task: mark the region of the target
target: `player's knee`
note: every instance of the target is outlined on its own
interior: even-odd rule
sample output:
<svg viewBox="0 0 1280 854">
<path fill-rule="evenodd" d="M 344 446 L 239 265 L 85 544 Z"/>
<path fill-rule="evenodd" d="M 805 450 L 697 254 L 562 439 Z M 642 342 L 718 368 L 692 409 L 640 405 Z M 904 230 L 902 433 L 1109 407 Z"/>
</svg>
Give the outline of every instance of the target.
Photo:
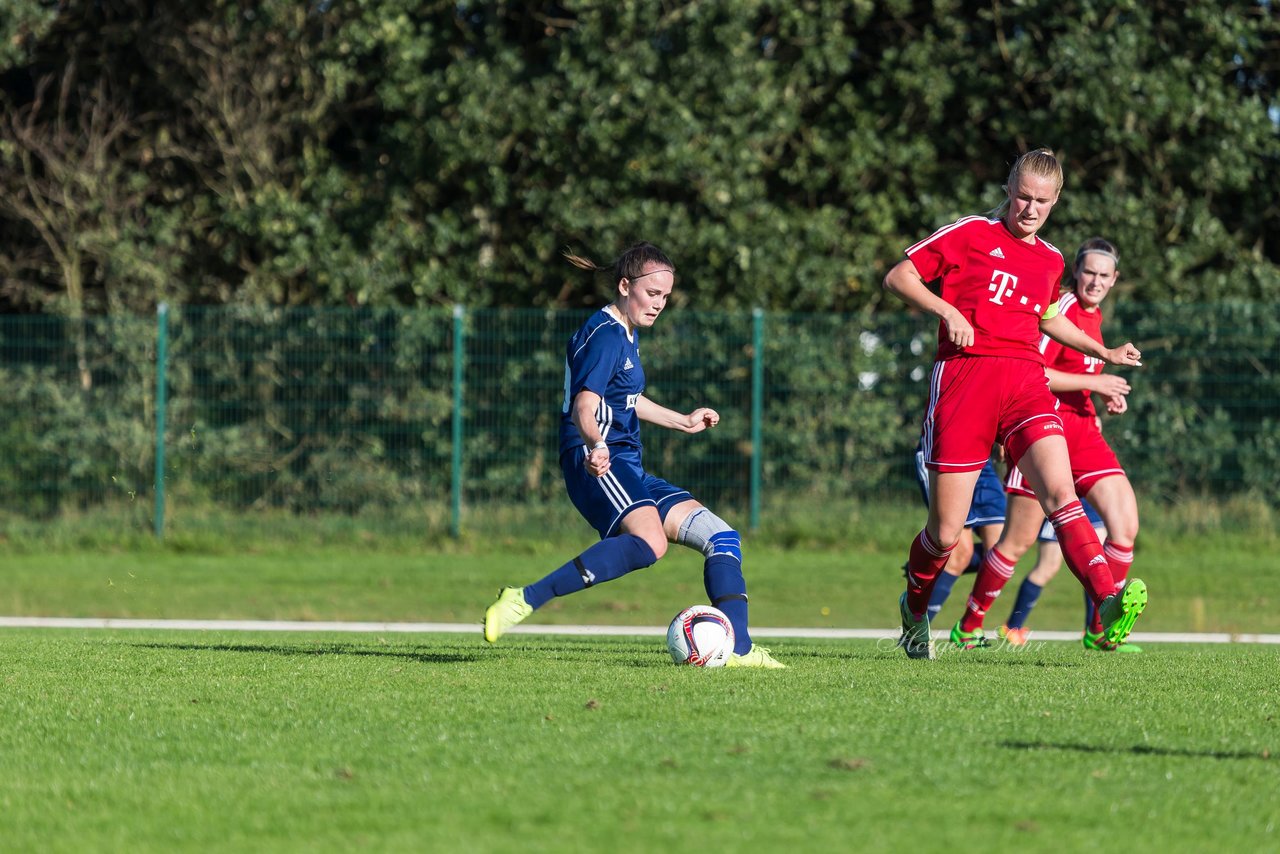
<svg viewBox="0 0 1280 854">
<path fill-rule="evenodd" d="M 681 544 L 699 551 L 708 558 L 718 555 L 731 557 L 741 563 L 741 535 L 708 509 L 700 508 L 691 513 L 681 526 L 676 540 Z"/>
<path fill-rule="evenodd" d="M 1045 497 L 1040 502 L 1046 516 L 1050 516 L 1073 502 L 1080 501 L 1072 486 L 1069 483 L 1065 485 L 1047 492 Z"/>
<path fill-rule="evenodd" d="M 958 547 L 961 537 L 967 533 L 967 529 L 961 527 L 953 529 L 949 527 L 940 525 L 936 536 L 931 536 L 935 543 L 941 548 L 945 550 L 953 550 Z"/>
<path fill-rule="evenodd" d="M 667 547 L 665 539 L 656 541 L 651 537 L 641 533 L 624 533 L 617 535 L 618 540 L 626 550 L 625 561 L 630 570 L 641 569 L 652 565 L 663 556 Z"/>
<path fill-rule="evenodd" d="M 996 548 L 1010 563 L 1015 563 L 1019 560 L 1029 551 L 1031 543 L 1011 539 L 1000 541 Z"/>
<path fill-rule="evenodd" d="M 1121 523 L 1115 526 L 1116 530 L 1113 532 L 1109 532 L 1109 539 L 1114 542 L 1128 545 L 1131 549 L 1136 539 L 1139 531 L 1139 524 L 1137 519 L 1123 519 Z"/>
<path fill-rule="evenodd" d="M 943 571 L 954 576 L 962 576 L 972 561 L 973 553 L 972 543 L 967 544 L 963 537 L 958 540 L 948 559 Z"/>
<path fill-rule="evenodd" d="M 654 555 L 654 562 L 663 558 L 667 551 L 668 547 L 668 543 L 665 537 L 642 537 L 643 542 L 648 546 Z"/>
</svg>

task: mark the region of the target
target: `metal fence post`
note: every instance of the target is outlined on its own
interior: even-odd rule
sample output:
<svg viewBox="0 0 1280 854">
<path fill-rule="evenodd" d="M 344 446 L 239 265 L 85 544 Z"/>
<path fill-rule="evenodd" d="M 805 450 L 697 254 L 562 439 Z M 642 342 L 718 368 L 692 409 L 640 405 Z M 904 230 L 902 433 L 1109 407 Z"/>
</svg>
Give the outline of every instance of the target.
<svg viewBox="0 0 1280 854">
<path fill-rule="evenodd" d="M 463 457 L 462 453 L 463 433 L 463 391 L 464 373 L 463 369 L 464 349 L 464 309 L 460 304 L 453 307 L 453 385 L 452 440 L 451 507 L 451 533 L 454 538 L 459 538 L 461 531 L 461 502 L 463 483 Z"/>
<path fill-rule="evenodd" d="M 165 503 L 165 431 L 167 387 L 167 364 L 168 308 L 167 303 L 161 302 L 157 307 L 156 393 L 155 409 L 156 417 L 154 492 L 155 497 L 154 518 L 154 532 L 157 539 L 164 539 Z"/>
<path fill-rule="evenodd" d="M 763 308 L 757 307 L 752 312 L 753 328 L 752 389 L 750 483 L 750 504 L 749 525 L 752 530 L 759 526 L 762 452 L 763 375 L 764 315 Z"/>
</svg>

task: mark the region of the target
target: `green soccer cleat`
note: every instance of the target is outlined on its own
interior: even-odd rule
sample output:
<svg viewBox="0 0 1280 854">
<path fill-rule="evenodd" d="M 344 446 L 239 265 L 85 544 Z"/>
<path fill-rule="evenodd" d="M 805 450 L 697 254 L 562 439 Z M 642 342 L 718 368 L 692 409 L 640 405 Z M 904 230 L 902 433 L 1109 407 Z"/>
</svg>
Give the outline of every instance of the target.
<svg viewBox="0 0 1280 854">
<path fill-rule="evenodd" d="M 484 637 L 487 642 L 494 643 L 504 634 L 532 614 L 534 609 L 526 603 L 522 587 L 507 587 L 502 589 L 494 603 L 489 606 L 485 613 L 484 628 Z"/>
<path fill-rule="evenodd" d="M 907 607 L 907 595 L 904 591 L 900 599 L 900 610 L 902 633 L 898 643 L 904 650 L 910 659 L 935 659 L 935 652 L 929 619 L 927 613 L 917 619 Z"/>
<path fill-rule="evenodd" d="M 1107 641 L 1101 632 L 1096 633 L 1086 630 L 1082 637 L 1082 646 L 1087 650 L 1091 651 L 1110 652 L 1115 651 L 1115 645 Z"/>
<path fill-rule="evenodd" d="M 961 630 L 961 621 L 957 621 L 950 633 L 950 642 L 958 648 L 965 650 L 988 648 L 992 646 L 985 636 L 983 629 L 979 628 L 971 632 L 965 632 Z"/>
<path fill-rule="evenodd" d="M 769 650 L 754 643 L 747 653 L 742 655 L 732 654 L 725 663 L 725 667 L 749 667 L 767 669 L 786 669 L 786 666 L 772 657 Z"/>
<path fill-rule="evenodd" d="M 1114 645 L 1122 645 L 1131 631 L 1136 620 L 1146 607 L 1148 600 L 1148 593 L 1145 583 L 1140 579 L 1130 577 L 1116 594 L 1106 597 L 1098 608 L 1105 640 Z"/>
<path fill-rule="evenodd" d="M 1093 651 L 1127 653 L 1131 654 L 1143 652 L 1142 648 L 1136 644 L 1126 641 L 1118 644 L 1114 644 L 1107 641 L 1102 633 L 1093 633 L 1086 630 L 1082 638 L 1082 645 L 1087 650 Z"/>
</svg>

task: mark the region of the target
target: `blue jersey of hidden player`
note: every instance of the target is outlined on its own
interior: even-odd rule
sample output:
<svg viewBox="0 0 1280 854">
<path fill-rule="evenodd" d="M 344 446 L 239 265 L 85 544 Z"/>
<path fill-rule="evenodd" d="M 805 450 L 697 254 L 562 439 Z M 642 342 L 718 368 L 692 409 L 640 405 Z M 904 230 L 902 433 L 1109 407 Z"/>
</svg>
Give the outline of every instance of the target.
<svg viewBox="0 0 1280 854">
<path fill-rule="evenodd" d="M 634 329 L 629 337 L 625 326 L 608 309 L 602 309 L 590 317 L 571 338 L 566 348 L 565 390 L 560 429 L 560 453 L 584 447 L 582 437 L 572 419 L 573 399 L 584 389 L 600 395 L 601 401 L 595 413 L 595 422 L 608 445 L 623 445 L 641 449 L 636 402 L 645 389 L 645 376 L 639 359 L 639 333 Z"/>
</svg>

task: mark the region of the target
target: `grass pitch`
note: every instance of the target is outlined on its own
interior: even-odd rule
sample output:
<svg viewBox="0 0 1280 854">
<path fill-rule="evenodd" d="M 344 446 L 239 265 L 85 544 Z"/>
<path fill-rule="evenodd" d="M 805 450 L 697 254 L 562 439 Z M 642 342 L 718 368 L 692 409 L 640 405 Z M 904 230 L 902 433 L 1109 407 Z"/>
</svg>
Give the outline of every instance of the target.
<svg viewBox="0 0 1280 854">
<path fill-rule="evenodd" d="M 490 648 L 477 635 L 443 636 L 36 631 L 10 629 L 0 634 L 0 836 L 11 850 L 287 850 L 648 851 L 686 847 L 693 838 L 744 850 L 899 850 L 906 846 L 1085 851 L 1105 840 L 1119 850 L 1275 850 L 1280 841 L 1280 693 L 1275 678 L 1280 657 L 1268 646 L 1163 646 L 1142 657 L 1095 655 L 1064 643 L 943 656 L 937 662 L 914 662 L 876 642 L 775 641 L 771 646 L 788 671 L 695 670 L 671 666 L 659 639 L 510 637 Z"/>
<path fill-rule="evenodd" d="M 531 583 L 595 542 L 594 535 L 565 502 L 544 510 L 547 517 L 539 527 L 525 523 L 453 540 L 382 531 L 370 520 L 279 516 L 212 518 L 188 533 L 175 533 L 162 543 L 115 518 L 62 519 L 43 525 L 0 518 L 0 558 L 5 582 L 0 588 L 0 616 L 478 622 L 500 586 Z M 897 600 L 904 584 L 900 567 L 924 514 L 916 504 L 809 503 L 788 505 L 744 539 L 744 563 L 755 626 L 890 628 L 898 623 Z M 1263 505 L 1190 504 L 1146 510 L 1133 573 L 1148 583 L 1152 601 L 1137 631 L 1280 633 L 1280 517 Z M 657 565 L 581 594 L 547 604 L 530 622 L 662 626 L 681 608 L 704 600 L 701 555 L 676 546 Z M 1030 623 L 1031 629 L 1077 629 L 1083 620 L 1081 585 L 1063 568 L 1041 598 Z M 1006 616 L 1034 556 L 1027 555 L 987 621 L 993 630 Z M 959 617 L 972 580 L 962 578 L 936 624 L 946 628 Z"/>
<path fill-rule="evenodd" d="M 882 850 L 943 846 L 961 850 L 1269 851 L 1279 849 L 1280 649 L 1270 645 L 1153 645 L 1140 657 L 1087 654 L 1075 644 L 1035 642 L 1034 630 L 1079 627 L 1080 586 L 1065 570 L 1046 591 L 1032 619 L 1032 645 L 916 662 L 870 641 L 769 640 L 785 672 L 701 671 L 673 667 L 658 638 L 566 638 L 513 634 L 492 648 L 481 641 L 478 620 L 500 585 L 531 582 L 590 544 L 577 519 L 558 528 L 455 542 L 390 539 L 347 525 L 293 538 L 282 532 L 154 541 L 84 525 L 0 536 L 0 614 L 27 616 L 474 622 L 470 635 L 436 636 L 0 629 L 0 848 L 24 851 L 645 851 L 711 847 L 751 851 Z M 903 554 L 921 514 L 916 507 L 880 518 L 847 512 L 748 536 L 745 549 L 753 626 L 889 627 L 896 623 Z M 1200 511 L 1145 527 L 1134 572 L 1149 583 L 1152 599 L 1137 631 L 1280 632 L 1280 569 L 1274 523 L 1221 531 L 1212 515 Z M 547 605 L 528 624 L 664 625 L 683 606 L 704 601 L 699 558 L 675 548 L 656 567 Z M 969 581 L 962 579 L 936 626 L 945 627 L 959 615 Z M 1012 591 L 995 605 L 990 628 L 1006 613 Z"/>
<path fill-rule="evenodd" d="M 7 616 L 394 621 L 478 623 L 500 586 L 531 583 L 590 544 L 584 541 L 571 544 L 520 543 L 431 551 L 295 547 L 219 552 L 73 550 L 0 555 L 5 577 L 0 590 L 0 613 Z M 901 548 L 857 545 L 845 550 L 794 548 L 749 543 L 744 552 L 753 626 L 890 628 L 898 623 L 897 600 L 903 588 Z M 1133 573 L 1149 585 L 1152 600 L 1136 631 L 1280 633 L 1280 560 L 1269 543 L 1250 540 L 1202 549 L 1156 542 L 1143 551 Z M 579 623 L 663 627 L 682 607 L 704 601 L 701 555 L 675 547 L 657 565 L 572 596 L 552 601 L 529 620 L 531 625 Z M 1029 625 L 1034 629 L 1079 629 L 1083 614 L 1081 586 L 1065 568 L 1042 595 Z M 974 575 L 961 578 L 935 627 L 947 628 L 961 615 Z M 1026 560 L 987 620 L 992 631 L 1005 619 L 1030 562 Z"/>
</svg>

